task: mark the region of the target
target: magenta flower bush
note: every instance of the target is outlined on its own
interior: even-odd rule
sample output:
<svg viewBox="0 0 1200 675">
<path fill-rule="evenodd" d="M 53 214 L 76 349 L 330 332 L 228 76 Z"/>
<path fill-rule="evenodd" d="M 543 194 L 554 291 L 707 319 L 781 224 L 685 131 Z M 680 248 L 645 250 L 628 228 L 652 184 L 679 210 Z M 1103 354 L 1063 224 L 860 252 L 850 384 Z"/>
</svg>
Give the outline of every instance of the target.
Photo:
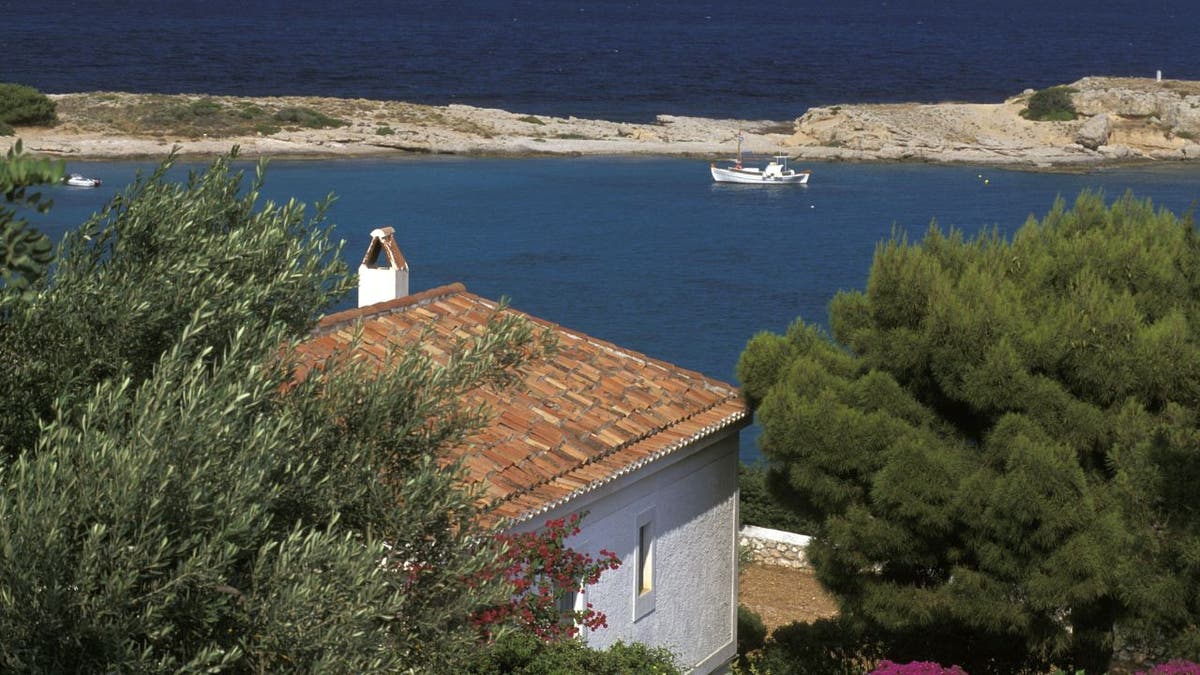
<svg viewBox="0 0 1200 675">
<path fill-rule="evenodd" d="M 1180 659 L 1175 659 L 1166 663 L 1157 665 L 1147 671 L 1139 671 L 1136 675 L 1200 675 L 1200 664 Z"/>
<path fill-rule="evenodd" d="M 968 675 L 962 668 L 956 665 L 945 667 L 935 662 L 912 662 L 904 664 L 899 664 L 883 659 L 869 675 Z"/>
</svg>

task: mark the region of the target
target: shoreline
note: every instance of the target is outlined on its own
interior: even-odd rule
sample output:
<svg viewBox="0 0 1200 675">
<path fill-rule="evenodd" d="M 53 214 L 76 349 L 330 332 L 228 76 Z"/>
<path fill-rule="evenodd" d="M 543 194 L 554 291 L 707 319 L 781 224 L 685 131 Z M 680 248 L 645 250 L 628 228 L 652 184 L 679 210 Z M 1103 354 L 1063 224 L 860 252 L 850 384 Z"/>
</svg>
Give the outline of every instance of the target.
<svg viewBox="0 0 1200 675">
<path fill-rule="evenodd" d="M 242 158 L 329 160 L 351 158 L 631 156 L 721 160 L 734 154 L 741 133 L 745 152 L 756 154 L 786 153 L 799 161 L 958 164 L 1037 170 L 1086 170 L 1101 167 L 1200 162 L 1200 81 L 1087 77 L 1069 85 L 1079 119 L 1061 122 L 1032 122 L 1020 116 L 1032 89 L 995 104 L 937 103 L 851 104 L 813 108 L 791 121 L 718 119 L 661 115 L 651 124 L 534 115 L 461 105 L 431 106 L 400 102 L 312 97 L 244 97 L 98 92 L 48 95 L 58 106 L 59 123 L 52 127 L 20 127 L 14 137 L 0 137 L 0 153 L 20 138 L 27 153 L 66 160 L 160 160 L 173 151 L 182 159 L 206 159 L 226 154 L 236 145 Z M 281 122 L 253 127 L 237 123 L 253 114 L 265 120 L 299 110 L 344 123 L 319 129 Z"/>
</svg>

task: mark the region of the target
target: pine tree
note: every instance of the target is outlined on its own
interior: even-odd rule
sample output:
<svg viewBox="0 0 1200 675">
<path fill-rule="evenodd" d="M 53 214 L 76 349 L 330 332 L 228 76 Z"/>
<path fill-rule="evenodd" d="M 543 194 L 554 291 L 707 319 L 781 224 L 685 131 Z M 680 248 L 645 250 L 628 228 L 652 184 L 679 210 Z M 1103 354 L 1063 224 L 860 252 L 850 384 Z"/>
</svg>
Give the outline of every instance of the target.
<svg viewBox="0 0 1200 675">
<path fill-rule="evenodd" d="M 785 335 L 759 334 L 750 341 L 737 369 L 763 429 L 760 445 L 778 475 L 782 501 L 821 523 L 808 552 L 822 582 L 837 595 L 846 618 L 889 640 L 893 660 L 926 658 L 965 665 L 970 672 L 1012 672 L 1054 664 L 1105 673 L 1116 640 L 1151 642 L 1184 656 L 1195 655 L 1200 614 L 1200 510 L 1194 492 L 1200 469 L 1200 248 L 1193 222 L 1127 195 L 1108 207 L 1100 194 L 1083 193 L 1069 210 L 1060 199 L 1042 221 L 1031 218 L 1009 241 L 992 232 L 971 240 L 933 225 L 919 244 L 897 235 L 877 248 L 866 291 L 840 293 L 830 305 L 831 336 L 797 319 Z"/>
<path fill-rule="evenodd" d="M 248 185 L 226 158 L 181 184 L 167 178 L 167 166 L 139 181 L 59 246 L 52 271 L 0 287 L 0 670 L 7 672 L 450 672 L 469 655 L 476 635 L 468 620 L 473 611 L 497 600 L 496 587 L 462 584 L 496 558 L 477 524 L 474 496 L 461 490 L 457 469 L 437 462 L 438 450 L 474 429 L 485 413 L 457 404 L 463 392 L 520 364 L 539 349 L 528 323 L 502 318 L 446 365 L 434 365 L 417 350 L 397 352 L 382 369 L 347 359 L 297 380 L 288 346 L 305 335 L 320 311 L 349 287 L 322 208 L 310 219 L 301 205 L 260 203 L 261 169 Z"/>
</svg>

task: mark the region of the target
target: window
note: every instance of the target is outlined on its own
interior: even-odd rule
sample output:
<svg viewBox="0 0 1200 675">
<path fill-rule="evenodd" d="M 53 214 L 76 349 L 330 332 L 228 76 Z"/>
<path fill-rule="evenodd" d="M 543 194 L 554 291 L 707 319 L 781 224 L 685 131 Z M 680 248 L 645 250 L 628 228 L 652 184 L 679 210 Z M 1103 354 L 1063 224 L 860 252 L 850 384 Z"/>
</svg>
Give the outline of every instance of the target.
<svg viewBox="0 0 1200 675">
<path fill-rule="evenodd" d="M 562 623 L 573 623 L 573 618 L 572 613 L 578 609 L 578 605 L 577 600 L 580 593 L 573 592 L 567 592 L 555 599 L 555 603 L 556 611 L 561 619 Z"/>
<path fill-rule="evenodd" d="M 656 576 L 655 553 L 656 547 L 654 521 L 654 509 L 650 508 L 638 515 L 635 525 L 636 545 L 636 567 L 634 571 L 634 622 L 655 610 L 655 591 L 657 584 Z"/>
<path fill-rule="evenodd" d="M 575 612 L 584 610 L 587 602 L 586 587 L 582 589 L 569 590 L 555 599 L 555 609 L 558 615 L 560 624 L 564 626 L 574 626 L 581 629 L 578 636 L 586 641 L 586 631 L 582 630 L 582 626 L 575 622 Z M 581 552 L 590 552 L 589 542 L 581 541 L 571 547 L 575 550 Z"/>
<path fill-rule="evenodd" d="M 642 595 L 653 590 L 653 550 L 651 524 L 648 522 L 639 526 L 638 531 L 638 594 Z"/>
</svg>

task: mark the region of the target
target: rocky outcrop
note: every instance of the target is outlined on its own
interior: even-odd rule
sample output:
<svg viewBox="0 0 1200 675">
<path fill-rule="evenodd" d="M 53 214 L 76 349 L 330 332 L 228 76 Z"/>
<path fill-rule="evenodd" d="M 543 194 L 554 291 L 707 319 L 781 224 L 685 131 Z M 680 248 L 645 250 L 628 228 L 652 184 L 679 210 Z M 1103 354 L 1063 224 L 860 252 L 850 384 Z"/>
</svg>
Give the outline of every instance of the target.
<svg viewBox="0 0 1200 675">
<path fill-rule="evenodd" d="M 107 92 L 56 95 L 61 123 L 56 127 L 18 130 L 27 150 L 42 154 L 86 158 L 161 157 L 174 148 L 187 155 L 216 155 L 239 145 L 244 155 L 351 156 L 426 153 L 511 155 L 543 154 L 729 156 L 741 135 L 745 151 L 757 153 L 787 152 L 803 160 L 952 162 L 1032 167 L 1067 167 L 1131 161 L 1194 161 L 1200 159 L 1200 82 L 1088 77 L 1069 85 L 1076 108 L 1087 117 L 1065 122 L 1032 122 L 1021 117 L 1032 89 L 999 103 L 895 103 L 815 107 L 789 122 L 718 119 L 663 115 L 646 124 L 528 114 L 461 105 L 429 106 L 393 101 L 299 97 L 202 97 L 232 110 L 248 107 L 270 110 L 301 105 L 347 122 L 333 129 L 286 129 L 249 136 L 213 134 L 199 138 L 169 129 L 140 129 L 133 120 L 123 126 L 112 123 L 114 111 L 136 109 L 143 104 L 166 105 L 193 102 L 194 95 L 163 96 Z M 2 153 L 17 137 L 0 137 Z"/>
<path fill-rule="evenodd" d="M 1136 78 L 1112 78 L 1086 77 L 1070 85 L 1076 91 L 1071 95 L 1077 111 L 1085 115 L 1109 114 L 1131 120 L 1146 121 L 1159 126 L 1166 133 L 1177 136 L 1200 138 L 1200 82 L 1171 80 L 1161 81 Z"/>
<path fill-rule="evenodd" d="M 1093 116 L 1080 126 L 1075 136 L 1076 143 L 1090 150 L 1095 150 L 1102 146 L 1107 144 L 1112 127 L 1111 119 L 1107 113 L 1100 113 Z"/>
<path fill-rule="evenodd" d="M 795 131 L 788 141 L 797 155 L 815 159 L 876 160 L 916 160 L 934 162 L 958 162 L 1043 167 L 1086 165 L 1144 160 L 1190 161 L 1196 158 L 1192 147 L 1200 137 L 1200 82 L 1090 77 L 1069 85 L 1076 108 L 1087 117 L 1065 122 L 1033 122 L 1020 116 L 1032 91 L 1028 90 L 999 104 L 878 104 L 831 106 L 811 109 L 795 121 Z"/>
<path fill-rule="evenodd" d="M 1073 164 L 1095 160 L 1072 140 L 1077 124 L 1064 122 L 1031 122 L 1019 116 L 1025 99 L 1018 97 L 1000 104 L 877 104 L 814 108 L 796 120 L 796 130 L 789 140 L 796 153 L 804 157 L 864 160 L 909 160 L 1000 164 L 1049 165 Z"/>
</svg>

